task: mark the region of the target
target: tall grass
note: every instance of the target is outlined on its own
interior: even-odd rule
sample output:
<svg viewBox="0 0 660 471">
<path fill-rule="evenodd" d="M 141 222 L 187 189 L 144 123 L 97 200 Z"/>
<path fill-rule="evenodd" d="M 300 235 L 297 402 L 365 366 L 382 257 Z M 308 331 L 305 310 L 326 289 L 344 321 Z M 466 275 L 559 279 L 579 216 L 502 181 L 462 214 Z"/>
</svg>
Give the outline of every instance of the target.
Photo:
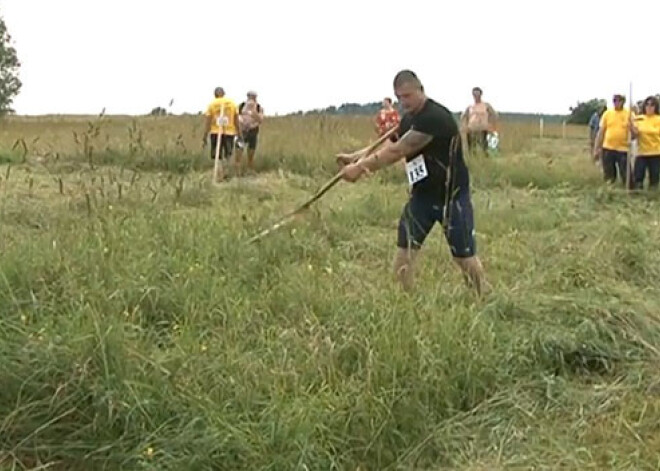
<svg viewBox="0 0 660 471">
<path fill-rule="evenodd" d="M 0 146 L 9 150 L 19 135 L 28 143 L 37 134 L 63 146 L 53 148 L 60 158 L 38 156 L 30 146 L 25 164 L 17 157 L 0 167 L 0 464 L 7 469 L 291 469 L 392 470 L 415 469 L 657 469 L 658 385 L 660 226 L 657 198 L 606 188 L 586 153 L 586 140 L 537 139 L 515 125 L 501 134 L 518 136 L 495 157 L 470 156 L 479 249 L 495 291 L 481 302 L 462 284 L 438 228 L 422 252 L 417 291 L 407 296 L 396 288 L 389 273 L 398 216 L 407 190 L 396 168 L 353 186 L 340 184 L 300 220 L 252 246 L 246 240 L 280 214 L 297 205 L 335 171 L 333 153 L 364 146 L 371 136 L 368 121 L 357 118 L 286 118 L 270 121 L 263 131 L 258 176 L 212 187 L 202 151 L 156 153 L 180 128 L 187 150 L 198 141 L 192 118 L 131 121 L 105 117 L 97 137 L 107 134 L 114 158 L 92 152 L 92 163 L 67 136 L 83 122 L 17 121 Z M 130 155 L 140 131 L 143 146 Z M 181 170 L 174 162 L 200 161 Z"/>
<path fill-rule="evenodd" d="M 4 119 L 0 132 L 0 163 L 27 160 L 57 166 L 60 171 L 71 169 L 73 163 L 93 165 L 112 165 L 147 171 L 187 172 L 200 170 L 210 166 L 210 151 L 201 147 L 204 116 L 122 117 L 101 115 L 86 117 L 55 117 L 41 118 L 9 117 Z M 367 117 L 320 116 L 311 117 L 295 116 L 267 119 L 264 125 L 259 148 L 261 156 L 259 163 L 262 170 L 288 168 L 307 175 L 328 170 L 327 165 L 333 166 L 333 153 L 359 148 L 374 137 L 372 124 Z M 531 122 L 505 122 L 500 130 L 502 151 L 506 153 L 519 153 L 529 148 L 529 143 L 538 138 L 538 126 Z M 546 125 L 544 135 L 548 140 L 556 140 L 562 137 L 561 124 Z M 567 141 L 586 137 L 586 130 L 578 126 L 567 126 Z"/>
</svg>

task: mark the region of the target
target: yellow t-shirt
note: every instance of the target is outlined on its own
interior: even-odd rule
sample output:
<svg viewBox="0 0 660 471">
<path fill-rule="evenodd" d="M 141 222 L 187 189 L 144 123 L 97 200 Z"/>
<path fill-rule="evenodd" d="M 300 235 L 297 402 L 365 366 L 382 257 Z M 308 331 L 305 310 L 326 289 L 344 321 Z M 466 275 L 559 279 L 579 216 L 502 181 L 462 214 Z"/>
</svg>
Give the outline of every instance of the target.
<svg viewBox="0 0 660 471">
<path fill-rule="evenodd" d="M 601 118 L 600 127 L 605 128 L 605 133 L 603 145 L 604 149 L 626 152 L 628 151 L 629 125 L 630 111 L 626 109 L 618 111 L 614 109 L 608 109 Z"/>
<path fill-rule="evenodd" d="M 639 133 L 639 156 L 660 156 L 660 115 L 641 115 L 643 116 L 636 117 L 634 121 Z"/>
<path fill-rule="evenodd" d="M 222 125 L 222 133 L 228 135 L 237 135 L 237 122 L 236 124 L 237 107 L 235 103 L 230 99 L 226 97 L 221 97 L 213 100 L 209 105 L 206 112 L 206 116 L 210 116 L 212 120 L 210 131 L 211 134 L 218 134 L 220 131 L 220 125 Z"/>
</svg>

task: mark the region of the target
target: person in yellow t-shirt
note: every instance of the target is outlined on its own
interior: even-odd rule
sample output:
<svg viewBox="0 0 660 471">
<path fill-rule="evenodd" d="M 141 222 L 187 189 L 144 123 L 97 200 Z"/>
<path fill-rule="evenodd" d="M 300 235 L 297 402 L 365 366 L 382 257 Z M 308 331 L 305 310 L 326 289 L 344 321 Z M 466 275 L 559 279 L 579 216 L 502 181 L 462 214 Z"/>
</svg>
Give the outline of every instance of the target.
<svg viewBox="0 0 660 471">
<path fill-rule="evenodd" d="M 215 159 L 216 148 L 218 144 L 218 135 L 221 134 L 220 143 L 220 153 L 219 158 L 221 161 L 230 159 L 232 155 L 236 136 L 238 132 L 238 109 L 234 101 L 226 97 L 224 89 L 218 86 L 214 91 L 215 98 L 208 106 L 205 116 L 205 128 L 203 136 L 203 146 L 205 146 L 210 136 L 211 158 Z M 221 166 L 219 175 L 215 177 L 223 180 L 224 170 Z"/>
<path fill-rule="evenodd" d="M 630 117 L 631 115 L 629 110 L 623 108 L 625 101 L 625 96 L 618 94 L 613 96 L 614 108 L 609 109 L 601 116 L 600 127 L 596 139 L 596 144 L 594 150 L 594 159 L 601 161 L 605 181 L 615 183 L 617 179 L 617 170 L 623 184 L 625 185 L 628 167 L 628 157 Z"/>
<path fill-rule="evenodd" d="M 660 182 L 660 102 L 655 96 L 649 96 L 643 103 L 644 114 L 637 117 L 633 120 L 632 129 L 632 135 L 638 138 L 639 146 L 638 155 L 635 160 L 634 169 L 634 179 L 633 184 L 635 189 L 642 189 L 647 171 L 649 175 L 649 189 L 657 189 Z"/>
</svg>

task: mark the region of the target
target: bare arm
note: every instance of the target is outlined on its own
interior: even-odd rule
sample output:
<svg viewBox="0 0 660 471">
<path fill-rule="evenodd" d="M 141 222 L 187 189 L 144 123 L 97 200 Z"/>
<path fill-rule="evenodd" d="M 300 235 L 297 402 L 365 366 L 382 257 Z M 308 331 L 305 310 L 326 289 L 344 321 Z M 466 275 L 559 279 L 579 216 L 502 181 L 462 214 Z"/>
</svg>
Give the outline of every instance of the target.
<svg viewBox="0 0 660 471">
<path fill-rule="evenodd" d="M 205 122 L 203 135 L 203 139 L 201 139 L 205 142 L 207 138 L 211 128 L 212 120 L 212 116 L 208 114 L 207 114 L 205 118 Z"/>
<path fill-rule="evenodd" d="M 471 107 L 467 107 L 464 111 L 460 118 L 461 126 L 463 127 L 467 127 L 469 114 L 469 108 Z"/>
<path fill-rule="evenodd" d="M 631 114 L 630 116 L 629 125 L 629 131 L 631 135 L 631 139 L 637 139 L 639 135 L 639 131 L 635 121 L 637 121 L 637 118 Z"/>
<path fill-rule="evenodd" d="M 491 120 L 493 130 L 497 130 L 498 120 L 498 114 L 490 104 L 488 104 L 487 107 L 488 113 Z"/>
<path fill-rule="evenodd" d="M 461 133 L 467 133 L 469 130 L 469 128 L 470 106 L 468 106 L 464 111 L 461 116 L 460 119 L 459 128 Z"/>
<path fill-rule="evenodd" d="M 602 152 L 602 148 L 604 140 L 604 136 L 606 131 L 607 126 L 606 123 L 602 123 L 600 127 L 599 128 L 595 141 L 594 150 L 594 157 L 597 157 Z"/>
<path fill-rule="evenodd" d="M 235 125 L 236 130 L 238 135 L 242 135 L 242 132 L 240 128 L 239 114 L 237 108 L 234 111 L 234 117 L 233 117 Z"/>
<path fill-rule="evenodd" d="M 370 172 L 375 171 L 391 164 L 405 157 L 417 154 L 432 141 L 433 136 L 414 130 L 410 130 L 399 140 L 395 143 L 390 143 L 370 156 L 360 161 L 357 165 Z"/>
<path fill-rule="evenodd" d="M 352 163 L 365 156 L 364 154 L 371 148 L 373 144 L 369 144 L 363 148 L 350 154 L 340 154 L 340 156 L 344 157 L 343 160 L 347 163 Z M 382 143 L 379 147 L 383 149 L 393 144 L 393 142 L 388 139 Z"/>
</svg>

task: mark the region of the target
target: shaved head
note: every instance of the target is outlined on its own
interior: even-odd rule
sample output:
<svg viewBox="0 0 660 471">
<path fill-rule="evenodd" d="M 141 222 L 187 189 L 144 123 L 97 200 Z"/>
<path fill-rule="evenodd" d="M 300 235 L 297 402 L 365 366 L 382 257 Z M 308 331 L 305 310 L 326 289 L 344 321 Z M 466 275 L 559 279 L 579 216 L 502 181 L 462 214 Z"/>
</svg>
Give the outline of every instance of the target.
<svg viewBox="0 0 660 471">
<path fill-rule="evenodd" d="M 409 84 L 418 89 L 423 90 L 423 87 L 420 80 L 414 72 L 410 70 L 402 70 L 396 74 L 393 85 L 395 89 L 399 88 L 405 84 Z"/>
<path fill-rule="evenodd" d="M 395 75 L 394 82 L 394 91 L 401 106 L 404 111 L 415 113 L 419 111 L 424 105 L 426 98 L 423 87 L 419 79 L 415 73 L 409 70 L 402 70 Z"/>
</svg>

